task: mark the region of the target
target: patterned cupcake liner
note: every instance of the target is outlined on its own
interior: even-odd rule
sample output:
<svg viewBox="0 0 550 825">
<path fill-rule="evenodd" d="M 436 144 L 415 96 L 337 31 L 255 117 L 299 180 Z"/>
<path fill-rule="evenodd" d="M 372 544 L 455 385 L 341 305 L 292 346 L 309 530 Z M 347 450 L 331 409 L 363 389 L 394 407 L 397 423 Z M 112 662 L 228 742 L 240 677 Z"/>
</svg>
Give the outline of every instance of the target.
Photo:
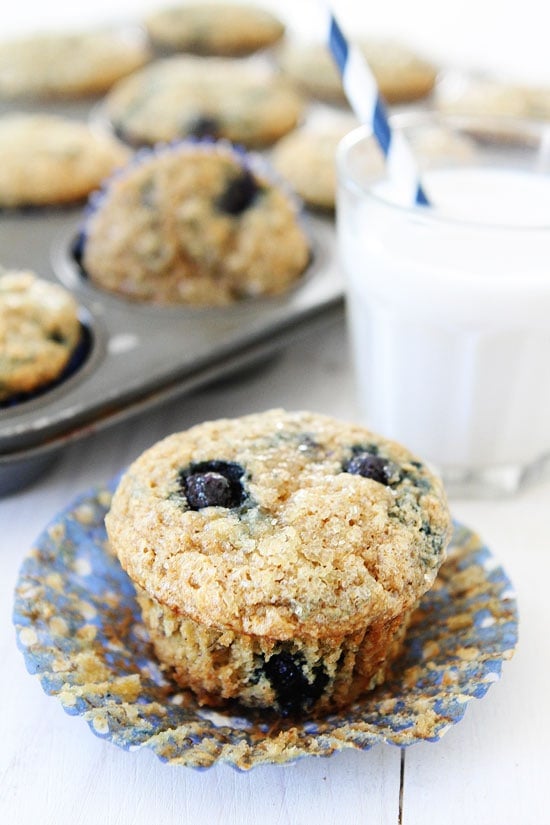
<svg viewBox="0 0 550 825">
<path fill-rule="evenodd" d="M 432 590 L 425 594 L 413 618 L 402 655 L 395 662 L 387 682 L 342 712 L 320 718 L 289 720 L 231 705 L 222 711 L 200 708 L 192 694 L 177 687 L 165 677 L 156 659 L 141 620 L 133 586 L 108 547 L 103 521 L 116 485 L 114 480 L 108 486 L 85 493 L 58 515 L 41 536 L 22 566 L 16 589 L 14 616 L 18 643 L 30 673 L 37 675 L 46 694 L 57 696 L 68 713 L 83 716 L 95 734 L 125 749 L 148 747 L 163 761 L 195 768 L 208 768 L 220 760 L 242 771 L 264 763 L 281 764 L 309 755 L 326 756 L 344 748 L 368 749 L 382 741 L 404 747 L 420 741 L 436 741 L 463 716 L 470 699 L 483 697 L 492 683 L 499 679 L 503 661 L 512 657 L 517 642 L 518 616 L 513 588 L 504 571 L 475 533 L 456 523 L 448 557 Z"/>
</svg>

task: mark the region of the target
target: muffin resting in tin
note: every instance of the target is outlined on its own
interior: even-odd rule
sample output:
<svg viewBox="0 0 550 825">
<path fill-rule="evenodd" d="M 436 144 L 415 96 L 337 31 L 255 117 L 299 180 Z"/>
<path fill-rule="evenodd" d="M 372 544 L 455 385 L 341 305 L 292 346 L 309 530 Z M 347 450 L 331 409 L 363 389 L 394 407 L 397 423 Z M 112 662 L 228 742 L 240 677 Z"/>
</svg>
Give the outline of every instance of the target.
<svg viewBox="0 0 550 825">
<path fill-rule="evenodd" d="M 301 95 L 268 67 L 228 58 L 177 55 L 156 61 L 117 83 L 105 98 L 104 112 L 118 136 L 133 146 L 145 146 L 192 137 L 222 138 L 253 149 L 266 148 L 296 127 L 304 111 L 304 101 Z"/>
<path fill-rule="evenodd" d="M 433 90 L 437 77 L 437 68 L 432 62 L 422 57 L 403 43 L 395 40 L 369 38 L 360 40 L 358 46 L 369 64 L 383 98 L 390 104 L 407 103 L 423 99 Z M 311 42 L 298 43 L 290 41 L 281 47 L 278 54 L 278 62 L 283 75 L 295 83 L 301 91 L 325 101 L 342 104 L 347 101 L 340 75 L 329 51 L 323 43 Z"/>
<path fill-rule="evenodd" d="M 249 55 L 260 49 L 268 47 L 280 40 L 284 34 L 285 28 L 282 22 L 268 11 L 256 6 L 240 3 L 231 3 L 205 2 L 201 0 L 159 9 L 151 13 L 145 20 L 145 26 L 152 41 L 158 48 L 168 51 L 178 51 L 189 52 L 201 55 L 216 55 L 234 57 Z"/>
<path fill-rule="evenodd" d="M 117 168 L 128 162 L 132 153 L 128 148 L 109 134 L 90 128 L 87 124 L 50 114 L 19 113 L 0 116 L 0 155 L 2 162 L 0 169 L 0 208 L 15 208 L 55 206 L 74 203 L 85 199 Z"/>
<path fill-rule="evenodd" d="M 138 30 L 131 31 L 99 29 L 87 31 L 45 31 L 0 42 L 0 99 L 22 101 L 63 101 L 86 98 L 103 94 L 117 81 L 141 67 L 149 60 L 151 56 L 146 40 Z"/>
<path fill-rule="evenodd" d="M 46 387 L 60 377 L 66 367 L 80 340 L 81 328 L 78 316 L 78 307 L 74 299 L 63 287 L 39 278 L 30 271 L 0 271 L 0 403 L 5 403 L 20 396 L 35 392 Z"/>
<path fill-rule="evenodd" d="M 271 181 L 262 166 L 250 156 L 222 142 L 188 142 L 142 153 L 140 160 L 109 181 L 84 225 L 81 261 L 85 272 L 97 286 L 134 300 L 163 304 L 225 305 L 242 298 L 282 293 L 295 283 L 307 266 L 310 255 L 308 239 L 300 223 L 296 204 L 282 188 Z"/>
<path fill-rule="evenodd" d="M 178 684 L 193 691 L 201 704 L 216 706 L 233 699 L 249 707 L 272 708 L 282 715 L 330 711 L 343 707 L 384 680 L 389 663 L 396 657 L 417 601 L 433 583 L 444 557 L 450 531 L 450 517 L 440 480 L 404 448 L 363 428 L 314 413 L 274 411 L 208 422 L 169 437 L 150 448 L 124 473 L 105 521 L 110 543 L 135 585 L 144 619 L 158 656 Z"/>
</svg>

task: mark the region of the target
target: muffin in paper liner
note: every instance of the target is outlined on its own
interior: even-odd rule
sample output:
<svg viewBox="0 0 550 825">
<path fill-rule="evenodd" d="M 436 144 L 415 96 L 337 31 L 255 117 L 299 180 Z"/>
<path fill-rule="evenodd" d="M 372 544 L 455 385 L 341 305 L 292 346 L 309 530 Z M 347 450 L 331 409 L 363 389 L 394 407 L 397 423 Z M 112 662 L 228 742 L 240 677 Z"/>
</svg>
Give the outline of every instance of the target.
<svg viewBox="0 0 550 825">
<path fill-rule="evenodd" d="M 273 410 L 204 422 L 158 441 L 133 462 L 121 480 L 105 522 L 110 544 L 136 588 L 143 619 L 159 659 L 183 688 L 191 688 L 201 704 L 216 706 L 232 698 L 249 707 L 270 708 L 284 716 L 335 711 L 383 681 L 389 663 L 398 653 L 413 610 L 422 594 L 432 585 L 443 559 L 450 532 L 450 514 L 440 480 L 407 449 L 363 427 L 311 411 Z"/>
<path fill-rule="evenodd" d="M 35 209 L 68 206 L 82 202 L 100 185 L 103 179 L 128 161 L 131 156 L 130 150 L 110 134 L 67 117 L 55 114 L 18 113 L 0 115 L 0 152 L 3 162 L 0 168 L 0 209 L 14 210 Z"/>
<path fill-rule="evenodd" d="M 19 105 L 27 103 L 48 104 L 95 97 L 103 94 L 118 81 L 141 68 L 151 59 L 152 54 L 144 32 L 140 26 L 122 26 L 73 31 L 55 30 L 45 30 L 0 41 L 0 101 L 13 101 Z"/>
<path fill-rule="evenodd" d="M 189 137 L 209 136 L 226 139 L 253 149 L 267 148 L 293 129 L 303 117 L 305 109 L 304 97 L 261 59 L 238 60 L 221 57 L 201 57 L 180 54 L 158 60 L 118 82 L 105 97 L 101 108 L 111 127 L 122 140 L 136 148 Z"/>
<path fill-rule="evenodd" d="M 306 756 L 327 756 L 346 747 L 364 750 L 383 742 L 406 747 L 420 741 L 436 741 L 463 716 L 470 699 L 483 697 L 491 684 L 499 679 L 503 662 L 513 656 L 518 634 L 518 617 L 514 591 L 505 572 L 476 534 L 456 522 L 448 556 L 433 587 L 422 599 L 409 628 L 403 652 L 394 663 L 387 681 L 342 712 L 303 721 L 276 719 L 267 712 L 245 711 L 237 705 L 218 710 L 200 708 L 191 693 L 178 688 L 162 674 L 141 620 L 133 586 L 108 547 L 103 522 L 118 480 L 83 494 L 58 515 L 40 537 L 22 566 L 16 588 L 14 614 L 17 640 L 30 673 L 37 675 L 46 694 L 58 696 L 68 714 L 83 716 L 95 734 L 125 749 L 150 748 L 164 762 L 205 769 L 220 761 L 243 771 L 264 763 L 281 764 Z"/>
<path fill-rule="evenodd" d="M 266 9 L 238 2 L 229 4 L 202 0 L 152 11 L 144 20 L 144 25 L 154 46 L 161 52 L 182 51 L 202 55 L 218 55 L 234 57 L 242 57 L 271 46 L 282 38 L 286 28 L 280 20 Z"/>
<path fill-rule="evenodd" d="M 4 270 L 0 265 L 0 410 L 31 400 L 55 388 L 79 370 L 89 354 L 91 347 L 91 335 L 80 317 L 80 308 L 71 294 L 62 287 L 45 279 L 28 270 Z"/>
<path fill-rule="evenodd" d="M 90 199 L 73 252 L 84 272 L 96 286 L 130 300 L 163 305 L 223 306 L 246 298 L 281 295 L 300 282 L 311 260 L 310 241 L 302 225 L 299 202 L 271 170 L 266 160 L 224 140 L 205 138 L 185 140 L 141 150 L 126 167 L 115 172 Z"/>
<path fill-rule="evenodd" d="M 436 65 L 402 42 L 393 39 L 359 38 L 356 45 L 367 60 L 383 98 L 390 104 L 405 104 L 425 99 L 431 92 L 437 79 L 438 69 Z M 342 104 L 347 102 L 341 77 L 324 43 L 312 39 L 303 42 L 286 40 L 277 51 L 277 61 L 283 76 L 296 85 L 302 92 L 327 103 Z"/>
</svg>

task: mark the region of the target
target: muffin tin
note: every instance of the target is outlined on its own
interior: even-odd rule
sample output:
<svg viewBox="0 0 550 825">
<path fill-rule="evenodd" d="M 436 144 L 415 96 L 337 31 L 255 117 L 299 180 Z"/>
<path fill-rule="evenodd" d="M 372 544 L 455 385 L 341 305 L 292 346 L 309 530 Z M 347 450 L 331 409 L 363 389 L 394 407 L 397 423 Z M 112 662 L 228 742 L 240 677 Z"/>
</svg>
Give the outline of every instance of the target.
<svg viewBox="0 0 550 825">
<path fill-rule="evenodd" d="M 80 305 L 82 322 L 90 339 L 88 356 L 78 369 L 63 381 L 36 396 L 7 407 L 0 407 L 0 496 L 21 488 L 39 475 L 67 443 L 145 411 L 173 397 L 191 391 L 261 361 L 291 343 L 293 339 L 313 327 L 340 317 L 343 309 L 343 280 L 336 261 L 334 222 L 332 218 L 305 214 L 303 220 L 311 239 L 312 259 L 309 267 L 295 287 L 282 296 L 246 300 L 230 306 L 217 308 L 163 307 L 132 302 L 103 291 L 84 278 L 70 251 L 84 215 L 84 204 L 72 207 L 0 211 L 0 267 L 34 270 L 38 276 L 60 282 L 72 292 Z M 0 115 L 20 111 L 56 114 L 87 122 L 102 131 L 112 131 L 104 111 L 104 97 L 77 100 L 35 101 L 0 101 Z M 272 66 L 267 54 L 257 54 L 245 59 L 259 65 Z"/>
<path fill-rule="evenodd" d="M 343 286 L 336 259 L 333 222 L 329 218 L 304 216 L 305 227 L 311 238 L 312 262 L 298 284 L 282 297 L 245 300 L 224 308 L 163 307 L 134 303 L 102 291 L 85 279 L 70 251 L 82 219 L 82 207 L 0 213 L 0 261 L 4 267 L 35 270 L 40 276 L 61 282 L 73 293 L 81 308 L 81 320 L 91 339 L 88 355 L 80 367 L 62 383 L 29 400 L 0 409 L 0 496 L 17 489 L 34 479 L 67 443 L 153 407 L 172 397 L 190 391 L 254 363 L 285 347 L 291 340 L 313 326 L 327 323 L 342 312 Z"/>
</svg>

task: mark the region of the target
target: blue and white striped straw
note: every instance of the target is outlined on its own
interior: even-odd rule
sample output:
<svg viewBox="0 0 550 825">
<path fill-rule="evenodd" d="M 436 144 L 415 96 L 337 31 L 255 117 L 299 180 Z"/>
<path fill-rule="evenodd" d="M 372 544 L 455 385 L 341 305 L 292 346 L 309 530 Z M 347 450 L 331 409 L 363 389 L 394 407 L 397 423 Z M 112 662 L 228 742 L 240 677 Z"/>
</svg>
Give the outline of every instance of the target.
<svg viewBox="0 0 550 825">
<path fill-rule="evenodd" d="M 328 34 L 327 38 L 330 51 L 341 75 L 345 93 L 351 106 L 361 123 L 372 125 L 373 133 L 386 159 L 386 164 L 389 177 L 406 204 L 430 205 L 421 183 L 416 162 L 410 146 L 402 134 L 391 129 L 387 112 L 372 71 L 359 48 L 352 43 L 348 43 L 333 13 L 328 8 Z"/>
</svg>

